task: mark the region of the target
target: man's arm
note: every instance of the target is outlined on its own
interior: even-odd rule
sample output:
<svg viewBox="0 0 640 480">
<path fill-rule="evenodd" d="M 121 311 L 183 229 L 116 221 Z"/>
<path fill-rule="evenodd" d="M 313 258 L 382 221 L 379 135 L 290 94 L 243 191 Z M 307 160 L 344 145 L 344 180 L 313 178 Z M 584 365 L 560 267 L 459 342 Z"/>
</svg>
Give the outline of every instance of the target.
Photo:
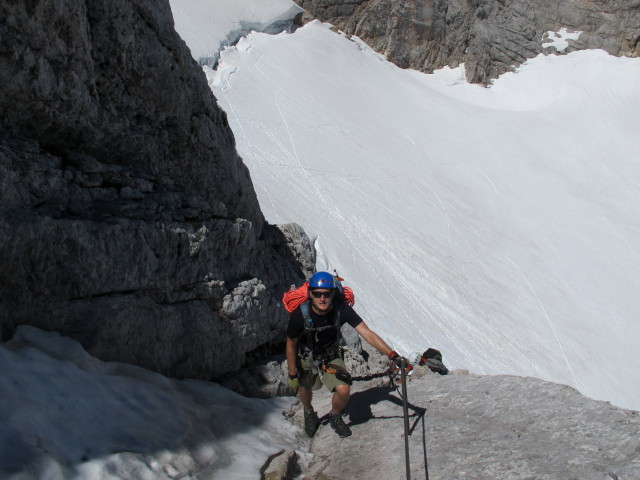
<svg viewBox="0 0 640 480">
<path fill-rule="evenodd" d="M 298 341 L 298 336 L 294 339 L 287 337 L 286 342 L 286 356 L 288 367 L 288 371 L 289 375 L 294 375 L 297 373 L 296 364 L 297 347 Z"/>
<path fill-rule="evenodd" d="M 392 349 L 386 342 L 373 331 L 368 327 L 364 321 L 363 321 L 354 328 L 368 343 L 379 351 L 382 355 L 388 356 Z"/>
</svg>

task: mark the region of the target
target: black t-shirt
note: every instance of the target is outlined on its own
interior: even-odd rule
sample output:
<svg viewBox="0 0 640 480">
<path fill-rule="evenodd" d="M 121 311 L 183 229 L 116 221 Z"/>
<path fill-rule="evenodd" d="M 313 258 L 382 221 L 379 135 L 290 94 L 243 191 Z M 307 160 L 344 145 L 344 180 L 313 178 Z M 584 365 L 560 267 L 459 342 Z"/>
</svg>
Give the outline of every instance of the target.
<svg viewBox="0 0 640 480">
<path fill-rule="evenodd" d="M 352 307 L 344 303 L 339 303 L 332 308 L 326 315 L 319 315 L 313 311 L 311 305 L 309 305 L 309 312 L 310 316 L 313 321 L 313 327 L 317 328 L 329 325 L 334 326 L 334 316 L 338 307 L 340 315 L 340 327 L 346 323 L 355 328 L 364 320 L 354 311 Z M 310 343 L 305 337 L 304 320 L 300 306 L 291 313 L 287 330 L 287 336 L 292 339 L 302 336 L 300 340 L 304 345 Z M 318 332 L 318 343 L 317 347 L 321 349 L 330 347 L 334 344 L 338 333 L 335 328 L 329 328 Z"/>
</svg>

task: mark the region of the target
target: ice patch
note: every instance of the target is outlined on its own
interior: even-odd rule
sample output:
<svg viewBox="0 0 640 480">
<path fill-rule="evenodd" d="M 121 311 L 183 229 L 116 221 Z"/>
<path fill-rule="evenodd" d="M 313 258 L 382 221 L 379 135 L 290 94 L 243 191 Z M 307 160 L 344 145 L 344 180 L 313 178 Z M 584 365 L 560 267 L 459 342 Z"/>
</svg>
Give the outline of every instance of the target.
<svg viewBox="0 0 640 480">
<path fill-rule="evenodd" d="M 388 62 L 385 57 L 381 54 L 372 49 L 368 44 L 356 35 L 352 35 L 350 38 L 351 42 L 352 40 L 364 54 L 375 58 L 386 63 Z"/>
<path fill-rule="evenodd" d="M 569 45 L 568 40 L 578 40 L 582 32 L 583 31 L 570 32 L 563 26 L 558 32 L 548 31 L 542 35 L 542 48 L 554 47 L 559 53 L 564 53 L 566 49 Z"/>
<path fill-rule="evenodd" d="M 446 66 L 441 69 L 433 71 L 433 75 L 440 80 L 445 84 L 449 86 L 464 84 L 468 83 L 466 79 L 466 75 L 464 62 L 457 67 L 453 68 Z"/>
</svg>

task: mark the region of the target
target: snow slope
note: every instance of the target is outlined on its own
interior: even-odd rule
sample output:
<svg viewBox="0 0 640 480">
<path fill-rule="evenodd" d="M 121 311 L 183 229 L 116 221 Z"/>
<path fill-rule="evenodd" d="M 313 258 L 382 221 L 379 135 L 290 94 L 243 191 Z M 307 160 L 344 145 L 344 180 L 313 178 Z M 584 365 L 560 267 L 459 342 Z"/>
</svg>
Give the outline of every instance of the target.
<svg viewBox="0 0 640 480">
<path fill-rule="evenodd" d="M 262 400 L 245 398 L 216 384 L 198 381 L 175 381 L 138 367 L 111 362 L 106 363 L 90 356 L 74 341 L 24 325 L 9 343 L 0 345 L 0 364 L 3 374 L 0 378 L 0 477 L 4 480 L 63 480 L 150 480 L 190 478 L 214 478 L 240 480 L 254 479 L 267 458 L 282 449 L 292 450 L 306 444 L 302 433 L 282 416 L 281 411 L 290 408 L 293 398 Z"/>
<path fill-rule="evenodd" d="M 318 269 L 336 269 L 356 291 L 358 312 L 383 336 L 405 353 L 436 345 L 450 365 L 481 373 L 512 373 L 570 384 L 592 398 L 609 400 L 623 407 L 640 408 L 640 358 L 635 351 L 640 340 L 640 253 L 640 137 L 638 131 L 640 61 L 591 51 L 532 59 L 515 73 L 503 75 L 490 89 L 464 83 L 462 69 L 431 75 L 399 69 L 358 41 L 331 31 L 329 26 L 314 21 L 292 34 L 269 35 L 255 32 L 222 52 L 217 71 L 205 68 L 212 90 L 228 115 L 241 155 L 250 169 L 264 213 L 272 223 L 298 222 L 314 237 L 319 252 Z"/>
</svg>

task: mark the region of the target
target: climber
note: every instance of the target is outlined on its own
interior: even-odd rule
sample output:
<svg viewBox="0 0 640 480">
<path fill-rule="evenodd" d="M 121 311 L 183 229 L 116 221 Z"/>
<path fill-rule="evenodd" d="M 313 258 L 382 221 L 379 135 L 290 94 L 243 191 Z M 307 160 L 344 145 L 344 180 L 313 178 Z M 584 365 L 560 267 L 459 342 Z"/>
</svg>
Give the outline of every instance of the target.
<svg viewBox="0 0 640 480">
<path fill-rule="evenodd" d="M 401 358 L 387 343 L 371 330 L 353 308 L 344 301 L 343 289 L 338 279 L 328 272 L 318 272 L 312 276 L 308 283 L 308 300 L 291 312 L 287 331 L 286 352 L 290 386 L 298 392 L 300 400 L 304 408 L 304 430 L 309 437 L 313 437 L 319 426 L 319 418 L 312 405 L 313 390 L 319 389 L 323 383 L 333 393 L 331 410 L 329 414 L 330 425 L 340 437 L 350 436 L 352 432 L 342 419 L 342 412 L 349 401 L 351 379 L 342 357 L 340 327 L 346 322 L 357 331 L 360 336 L 381 353 L 398 365 Z M 409 361 L 405 359 L 405 365 L 409 365 Z"/>
</svg>

